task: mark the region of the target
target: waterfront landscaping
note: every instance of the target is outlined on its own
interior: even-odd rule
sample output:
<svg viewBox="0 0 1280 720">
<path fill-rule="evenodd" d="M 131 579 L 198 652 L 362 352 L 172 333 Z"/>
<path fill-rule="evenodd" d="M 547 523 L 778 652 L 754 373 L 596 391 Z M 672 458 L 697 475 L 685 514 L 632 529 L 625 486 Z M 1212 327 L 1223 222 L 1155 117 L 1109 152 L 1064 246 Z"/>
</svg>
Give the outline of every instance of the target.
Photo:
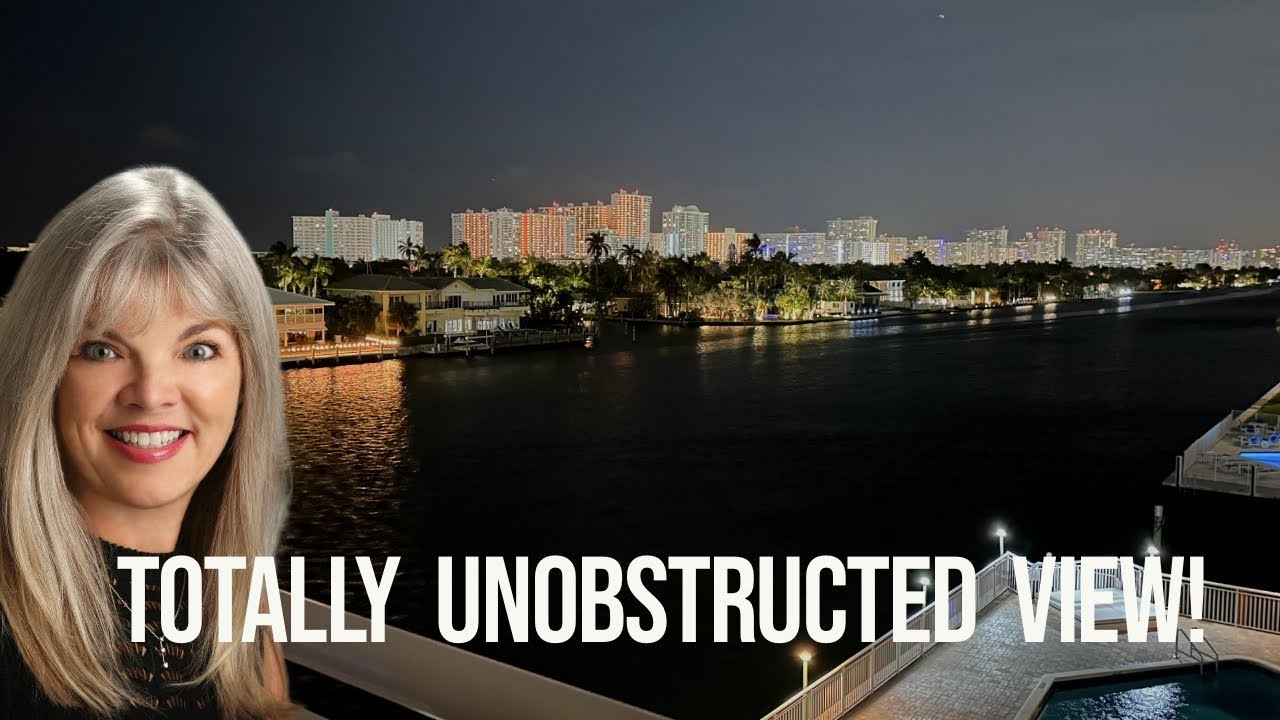
<svg viewBox="0 0 1280 720">
<path fill-rule="evenodd" d="M 1222 269 L 1203 264 L 1187 269 L 1164 265 L 1149 269 L 1074 266 L 1068 260 L 957 266 L 936 265 L 919 252 L 894 265 L 875 265 L 859 262 L 835 265 L 795 263 L 786 253 L 764 254 L 756 237 L 748 242 L 740 257 L 727 262 L 714 261 L 705 252 L 689 257 L 668 257 L 627 244 L 615 253 L 598 234 L 587 239 L 587 258 L 581 261 L 554 262 L 531 257 L 509 260 L 472 256 L 466 244 L 449 245 L 437 252 L 409 242 L 401 243 L 401 258 L 350 265 L 341 259 L 294 256 L 293 249 L 278 241 L 260 260 L 265 282 L 271 286 L 319 295 L 326 285 L 360 273 L 378 273 L 412 278 L 449 276 L 504 278 L 531 290 L 527 326 L 576 325 L 585 317 L 620 317 L 639 320 L 747 324 L 815 319 L 825 314 L 854 316 L 890 305 L 906 310 L 1061 301 L 1147 292 L 1265 285 L 1280 277 L 1280 270 L 1269 268 Z M 355 336 L 371 332 L 378 310 L 372 302 L 334 301 L 338 303 L 325 317 L 331 334 Z M 411 308 L 401 306 L 391 318 L 396 326 L 409 329 L 417 323 Z M 877 296 L 875 291 L 896 281 L 896 291 Z M 837 306 L 842 312 L 823 312 Z"/>
</svg>

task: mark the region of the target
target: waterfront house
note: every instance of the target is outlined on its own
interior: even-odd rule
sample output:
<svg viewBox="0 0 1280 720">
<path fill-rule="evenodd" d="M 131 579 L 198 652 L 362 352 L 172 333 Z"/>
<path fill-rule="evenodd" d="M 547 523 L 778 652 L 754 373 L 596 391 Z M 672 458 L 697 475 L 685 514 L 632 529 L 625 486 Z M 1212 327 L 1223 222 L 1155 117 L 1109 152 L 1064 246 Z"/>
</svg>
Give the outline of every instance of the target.
<svg viewBox="0 0 1280 720">
<path fill-rule="evenodd" d="M 519 329 L 523 317 L 530 313 L 530 289 L 502 279 L 471 277 L 440 277 L 408 278 L 376 274 L 363 274 L 332 283 L 326 288 L 329 294 L 343 296 L 369 296 L 380 309 L 376 332 L 391 335 L 390 311 L 393 303 L 407 303 L 418 311 L 417 331 L 421 334 L 459 334 L 485 330 Z"/>
<path fill-rule="evenodd" d="M 284 291 L 275 288 L 267 287 L 274 311 L 280 347 L 285 348 L 291 344 L 321 342 L 326 341 L 326 329 L 324 313 L 324 307 L 335 305 L 332 301 Z"/>
<path fill-rule="evenodd" d="M 862 288 L 856 293 L 855 297 L 847 300 L 818 300 L 814 308 L 815 315 L 850 315 L 876 313 L 882 298 L 888 293 L 869 283 L 864 282 Z"/>
<path fill-rule="evenodd" d="M 902 303 L 905 301 L 904 292 L 905 279 L 888 279 L 886 280 L 872 280 L 868 283 L 887 294 L 881 300 L 893 303 Z"/>
</svg>

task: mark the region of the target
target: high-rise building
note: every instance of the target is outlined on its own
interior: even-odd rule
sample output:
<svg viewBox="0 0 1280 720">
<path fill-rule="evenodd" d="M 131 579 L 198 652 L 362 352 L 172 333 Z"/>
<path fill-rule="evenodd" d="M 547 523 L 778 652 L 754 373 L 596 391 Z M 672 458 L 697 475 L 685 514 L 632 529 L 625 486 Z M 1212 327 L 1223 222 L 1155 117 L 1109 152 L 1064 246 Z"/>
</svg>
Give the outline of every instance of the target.
<svg viewBox="0 0 1280 720">
<path fill-rule="evenodd" d="M 1075 253 L 1075 265 L 1079 267 L 1108 264 L 1110 253 L 1117 248 L 1117 234 L 1110 230 L 1101 230 L 1095 228 L 1077 234 Z"/>
<path fill-rule="evenodd" d="M 888 259 L 888 264 L 893 264 L 900 263 L 911 255 L 909 239 L 904 236 L 891 236 L 887 234 L 881 234 L 877 239 L 879 242 L 884 244 L 887 249 Z"/>
<path fill-rule="evenodd" d="M 1253 250 L 1240 250 L 1241 263 L 1243 267 L 1275 268 L 1280 266 L 1280 247 L 1272 247 Z"/>
<path fill-rule="evenodd" d="M 849 263 L 860 261 L 875 264 L 888 264 L 888 246 L 881 248 L 877 242 L 877 220 L 869 215 L 851 219 L 838 218 L 827 221 L 827 235 L 833 249 L 835 263 Z"/>
<path fill-rule="evenodd" d="M 706 251 L 712 260 L 723 263 L 738 260 L 747 249 L 747 240 L 751 237 L 751 233 L 740 231 L 735 228 L 725 228 L 724 232 L 707 232 L 706 237 Z"/>
<path fill-rule="evenodd" d="M 1179 267 L 1185 269 L 1193 269 L 1196 265 L 1204 264 L 1212 266 L 1212 251 L 1209 249 L 1184 249 L 1181 254 Z"/>
<path fill-rule="evenodd" d="M 401 247 L 407 241 L 420 248 L 423 242 L 423 222 L 404 219 L 395 220 L 390 215 L 375 213 L 371 216 L 342 217 L 338 211 L 329 208 L 323 216 L 293 216 L 293 246 L 300 256 L 318 255 L 324 257 L 341 258 L 348 262 L 402 258 Z"/>
<path fill-rule="evenodd" d="M 465 242 L 468 246 L 470 253 L 475 257 L 487 256 L 491 254 L 490 213 L 486 210 L 476 212 L 469 209 L 462 213 L 455 213 L 451 215 L 452 226 L 451 233 L 451 244 L 459 245 Z"/>
<path fill-rule="evenodd" d="M 1008 234 L 1007 227 L 999 227 L 970 229 L 966 234 L 965 242 L 967 245 L 968 261 L 956 264 L 985 264 L 990 262 L 1001 263 L 1008 261 Z"/>
<path fill-rule="evenodd" d="M 569 215 L 540 213 L 531 209 L 521 215 L 521 234 L 520 255 L 547 259 L 571 257 L 576 248 L 576 219 Z"/>
<path fill-rule="evenodd" d="M 586 256 L 585 245 L 587 236 L 594 232 L 608 230 L 611 226 L 611 206 L 599 201 L 593 204 L 586 203 L 561 205 L 557 204 L 539 208 L 540 213 L 568 217 L 574 220 L 575 239 L 572 247 L 565 253 L 566 257 L 581 259 Z"/>
<path fill-rule="evenodd" d="M 1067 259 L 1066 244 L 1066 231 L 1060 228 L 1037 228 L 1033 231 L 1025 234 L 1024 239 L 1028 246 L 1028 260 L 1034 262 L 1056 262 L 1061 259 Z"/>
<path fill-rule="evenodd" d="M 943 265 L 946 258 L 946 250 L 947 244 L 943 239 L 924 236 L 917 236 L 914 240 L 910 241 L 908 249 L 908 256 L 912 255 L 917 252 L 922 252 L 932 265 Z"/>
<path fill-rule="evenodd" d="M 641 250 L 646 249 L 651 231 L 651 219 L 652 197 L 635 191 L 620 190 L 612 194 L 608 227 L 615 232 L 621 245 L 630 244 Z"/>
<path fill-rule="evenodd" d="M 697 206 L 685 206 L 675 205 L 671 211 L 664 212 L 662 216 L 662 230 L 665 241 L 665 254 L 669 256 L 690 256 L 706 251 L 705 238 L 709 223 L 709 214 L 699 210 Z"/>
<path fill-rule="evenodd" d="M 759 235 L 762 242 L 761 249 L 766 259 L 776 253 L 785 252 L 790 256 L 793 262 L 805 264 L 830 263 L 834 253 L 825 232 L 787 232 L 783 233 L 763 233 Z"/>
<path fill-rule="evenodd" d="M 512 259 L 527 255 L 537 257 L 558 258 L 574 247 L 577 235 L 575 219 L 570 216 L 545 214 L 533 211 L 521 212 L 506 208 L 491 211 L 484 208 L 478 212 L 470 210 L 452 215 L 452 244 L 466 242 L 473 257 L 491 256 L 497 259 Z"/>
<path fill-rule="evenodd" d="M 1211 265 L 1225 269 L 1234 269 L 1238 270 L 1243 267 L 1240 249 L 1234 241 L 1229 242 L 1221 238 L 1215 245 L 1212 251 L 1211 258 Z"/>
</svg>

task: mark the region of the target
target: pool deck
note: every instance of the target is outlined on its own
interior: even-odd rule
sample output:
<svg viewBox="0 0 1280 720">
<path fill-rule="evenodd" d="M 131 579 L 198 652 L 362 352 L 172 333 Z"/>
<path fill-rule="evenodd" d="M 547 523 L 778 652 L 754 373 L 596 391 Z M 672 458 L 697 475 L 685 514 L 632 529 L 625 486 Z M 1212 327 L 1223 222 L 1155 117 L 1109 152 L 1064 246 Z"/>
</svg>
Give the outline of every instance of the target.
<svg viewBox="0 0 1280 720">
<path fill-rule="evenodd" d="M 1152 631 L 1146 643 L 1128 643 L 1123 637 L 1116 643 L 1062 643 L 1059 639 L 1059 612 L 1051 608 L 1044 643 L 1025 642 L 1016 594 L 1008 591 L 979 615 L 973 636 L 965 642 L 939 645 L 842 717 L 848 720 L 997 720 L 1014 718 L 1044 675 L 1106 667 L 1112 668 L 1141 663 L 1175 660 L 1173 643 L 1158 643 Z M 1242 629 L 1210 622 L 1195 622 L 1194 627 L 1203 627 L 1205 636 L 1221 656 L 1235 655 L 1251 657 L 1280 665 L 1280 635 Z M 1183 617 L 1178 625 L 1183 628 L 1194 626 Z"/>
</svg>

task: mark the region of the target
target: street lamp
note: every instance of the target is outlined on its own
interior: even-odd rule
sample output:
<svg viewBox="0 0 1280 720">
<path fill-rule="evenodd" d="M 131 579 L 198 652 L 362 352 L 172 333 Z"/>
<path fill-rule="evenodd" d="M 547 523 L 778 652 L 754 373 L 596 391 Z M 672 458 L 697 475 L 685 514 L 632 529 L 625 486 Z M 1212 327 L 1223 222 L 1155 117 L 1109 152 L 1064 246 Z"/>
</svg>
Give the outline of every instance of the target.
<svg viewBox="0 0 1280 720">
<path fill-rule="evenodd" d="M 1003 556 L 1005 552 L 1004 547 L 1004 541 L 1007 534 L 1006 530 L 1002 527 L 1000 527 L 994 532 L 999 542 L 999 555 Z"/>
<path fill-rule="evenodd" d="M 1161 555 L 1158 549 L 1153 543 L 1149 543 L 1146 550 L 1148 557 L 1153 557 Z"/>
<path fill-rule="evenodd" d="M 811 652 L 806 650 L 801 652 L 797 655 L 802 662 L 802 690 L 808 687 L 808 665 L 813 656 Z"/>
</svg>

